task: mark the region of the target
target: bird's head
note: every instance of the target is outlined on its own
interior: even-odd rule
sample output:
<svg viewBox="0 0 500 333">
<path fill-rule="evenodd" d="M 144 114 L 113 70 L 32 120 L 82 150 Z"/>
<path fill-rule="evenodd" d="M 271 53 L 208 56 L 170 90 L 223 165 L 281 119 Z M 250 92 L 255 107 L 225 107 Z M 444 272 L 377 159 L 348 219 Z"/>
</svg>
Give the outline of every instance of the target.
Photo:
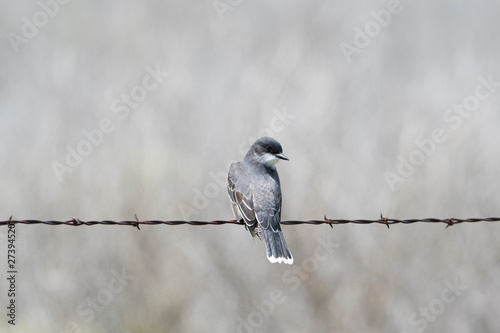
<svg viewBox="0 0 500 333">
<path fill-rule="evenodd" d="M 268 167 L 274 166 L 280 159 L 285 160 L 289 160 L 289 158 L 283 154 L 283 149 L 279 142 L 274 139 L 270 137 L 262 137 L 255 142 L 250 149 L 248 153 L 246 158 L 249 158 L 256 162 L 264 165 Z"/>
</svg>

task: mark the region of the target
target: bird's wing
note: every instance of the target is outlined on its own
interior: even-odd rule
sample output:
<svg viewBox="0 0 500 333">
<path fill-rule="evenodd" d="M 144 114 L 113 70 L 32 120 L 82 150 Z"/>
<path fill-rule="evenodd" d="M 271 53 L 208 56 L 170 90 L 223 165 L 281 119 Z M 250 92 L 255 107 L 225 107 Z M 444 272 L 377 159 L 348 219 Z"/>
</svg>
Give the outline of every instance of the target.
<svg viewBox="0 0 500 333">
<path fill-rule="evenodd" d="M 260 226 L 265 240 L 267 251 L 267 256 L 270 262 L 275 263 L 275 262 L 282 263 L 293 264 L 293 258 L 287 246 L 280 226 L 281 214 L 281 193 L 278 178 L 271 177 L 274 181 L 263 182 L 259 189 L 254 189 L 254 209 L 258 223 Z"/>
<path fill-rule="evenodd" d="M 257 221 L 264 230 L 270 230 L 274 232 L 281 230 L 280 226 L 281 214 L 281 194 L 279 186 L 274 180 L 271 182 L 267 182 L 259 188 L 255 189 L 256 195 L 254 199 L 254 210 Z"/>
<path fill-rule="evenodd" d="M 228 177 L 228 191 L 229 197 L 232 203 L 236 208 L 247 225 L 251 227 L 255 226 L 256 222 L 253 199 L 252 187 L 250 183 L 242 181 L 244 174 L 244 170 L 239 162 L 236 162 L 231 165 Z"/>
</svg>

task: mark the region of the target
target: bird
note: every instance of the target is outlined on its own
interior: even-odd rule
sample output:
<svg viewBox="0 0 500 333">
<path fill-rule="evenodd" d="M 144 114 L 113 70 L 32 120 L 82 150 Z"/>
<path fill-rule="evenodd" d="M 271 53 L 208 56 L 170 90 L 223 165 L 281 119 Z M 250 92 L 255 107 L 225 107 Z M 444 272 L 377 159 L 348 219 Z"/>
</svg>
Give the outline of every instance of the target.
<svg viewBox="0 0 500 333">
<path fill-rule="evenodd" d="M 280 226 L 281 218 L 282 197 L 280 181 L 275 165 L 280 160 L 290 160 L 283 153 L 282 144 L 270 137 L 262 137 L 255 141 L 244 158 L 242 162 L 233 162 L 230 167 L 228 175 L 228 183 L 227 187 L 232 209 L 236 220 L 243 222 L 255 240 L 255 236 L 266 243 L 267 257 L 271 263 L 278 263 L 293 264 L 293 257 L 287 246 Z"/>
</svg>

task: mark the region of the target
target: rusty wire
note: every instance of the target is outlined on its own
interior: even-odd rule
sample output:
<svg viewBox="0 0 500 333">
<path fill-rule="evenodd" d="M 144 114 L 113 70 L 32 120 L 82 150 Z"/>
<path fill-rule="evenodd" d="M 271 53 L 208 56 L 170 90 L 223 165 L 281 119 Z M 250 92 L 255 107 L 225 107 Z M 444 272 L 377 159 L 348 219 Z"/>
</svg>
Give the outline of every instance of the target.
<svg viewBox="0 0 500 333">
<path fill-rule="evenodd" d="M 97 220 L 83 221 L 74 217 L 70 220 L 64 221 L 44 220 L 46 221 L 29 219 L 23 220 L 13 220 L 11 215 L 10 220 L 0 221 L 0 225 L 25 224 L 63 225 L 74 226 L 79 226 L 84 225 L 88 226 L 97 225 L 124 225 L 138 228 L 142 225 L 157 225 L 161 224 L 170 225 L 183 225 L 185 224 L 197 226 L 207 225 L 238 224 L 243 225 L 243 221 L 231 220 L 195 221 L 172 220 L 168 221 L 162 220 L 152 220 L 140 221 L 136 215 L 134 221 L 117 221 L 107 220 L 95 221 Z M 409 224 L 422 222 L 425 223 L 444 223 L 447 227 L 461 223 L 490 222 L 499 222 L 500 218 L 496 217 L 482 218 L 465 218 L 467 219 L 453 218 L 441 219 L 435 218 L 407 219 L 403 220 L 388 218 L 381 215 L 379 219 L 374 220 L 360 219 L 349 220 L 345 219 L 330 219 L 325 216 L 323 220 L 291 220 L 281 221 L 281 224 L 286 225 L 308 224 L 315 225 L 326 224 L 332 226 L 335 224 L 346 224 L 350 223 L 359 224 L 371 224 L 376 223 L 388 226 L 395 224 Z"/>
</svg>

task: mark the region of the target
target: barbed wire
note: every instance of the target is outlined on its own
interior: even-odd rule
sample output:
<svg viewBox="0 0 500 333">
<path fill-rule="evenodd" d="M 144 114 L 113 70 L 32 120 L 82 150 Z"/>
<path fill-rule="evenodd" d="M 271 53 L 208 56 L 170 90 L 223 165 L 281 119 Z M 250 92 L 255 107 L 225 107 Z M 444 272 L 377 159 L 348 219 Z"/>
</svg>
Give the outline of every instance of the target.
<svg viewBox="0 0 500 333">
<path fill-rule="evenodd" d="M 95 221 L 97 220 L 83 221 L 75 217 L 66 221 L 42 220 L 27 219 L 25 220 L 14 220 L 11 215 L 10 220 L 0 221 L 0 226 L 4 225 L 23 224 L 65 225 L 70 226 L 80 226 L 84 225 L 88 226 L 99 225 L 123 225 L 135 227 L 139 229 L 141 225 L 184 225 L 184 224 L 197 226 L 210 225 L 235 224 L 244 225 L 243 221 L 233 220 L 193 221 L 175 220 L 152 220 L 140 221 L 135 214 L 135 221 L 119 221 L 105 220 Z M 463 223 L 490 222 L 500 222 L 500 217 L 476 218 L 465 218 L 467 219 L 453 218 L 442 219 L 436 218 L 408 219 L 403 220 L 388 218 L 381 215 L 379 219 L 372 220 L 366 219 L 355 219 L 351 220 L 345 219 L 330 219 L 325 216 L 323 220 L 289 220 L 281 221 L 281 225 L 291 225 L 308 224 L 315 225 L 326 224 L 333 228 L 333 225 L 353 223 L 356 224 L 384 224 L 389 228 L 390 225 L 397 224 L 429 223 L 442 223 L 446 224 L 446 228 L 453 225 Z"/>
</svg>

